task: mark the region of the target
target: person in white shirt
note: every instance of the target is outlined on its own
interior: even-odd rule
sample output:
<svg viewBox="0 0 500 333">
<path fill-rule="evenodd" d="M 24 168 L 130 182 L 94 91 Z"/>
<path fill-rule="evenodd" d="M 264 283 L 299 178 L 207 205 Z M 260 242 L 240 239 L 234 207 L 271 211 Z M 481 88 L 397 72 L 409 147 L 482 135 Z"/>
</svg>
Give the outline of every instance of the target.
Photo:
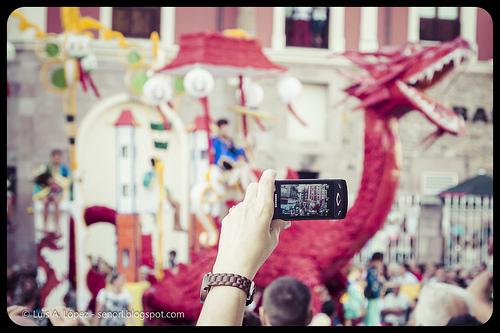
<svg viewBox="0 0 500 333">
<path fill-rule="evenodd" d="M 406 324 L 408 311 L 411 306 L 411 302 L 405 294 L 401 293 L 399 287 L 395 286 L 395 287 L 388 289 L 381 303 L 381 310 L 384 322 L 388 323 L 394 326 L 402 326 Z"/>
<path fill-rule="evenodd" d="M 124 288 L 124 284 L 125 280 L 123 275 L 115 271 L 114 271 L 109 274 L 107 282 L 108 282 L 107 287 L 100 290 L 96 299 L 96 312 L 94 318 L 94 324 L 102 326 L 125 326 L 128 316 L 128 312 L 130 312 L 131 296 Z"/>
</svg>

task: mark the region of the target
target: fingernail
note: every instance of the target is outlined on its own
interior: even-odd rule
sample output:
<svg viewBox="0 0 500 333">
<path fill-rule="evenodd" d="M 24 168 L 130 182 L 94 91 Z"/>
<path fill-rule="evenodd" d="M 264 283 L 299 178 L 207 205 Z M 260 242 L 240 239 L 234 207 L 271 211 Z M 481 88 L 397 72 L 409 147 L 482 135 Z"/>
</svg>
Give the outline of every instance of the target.
<svg viewBox="0 0 500 333">
<path fill-rule="evenodd" d="M 287 221 L 287 222 L 284 227 L 284 229 L 287 229 L 291 227 L 291 221 Z"/>
</svg>

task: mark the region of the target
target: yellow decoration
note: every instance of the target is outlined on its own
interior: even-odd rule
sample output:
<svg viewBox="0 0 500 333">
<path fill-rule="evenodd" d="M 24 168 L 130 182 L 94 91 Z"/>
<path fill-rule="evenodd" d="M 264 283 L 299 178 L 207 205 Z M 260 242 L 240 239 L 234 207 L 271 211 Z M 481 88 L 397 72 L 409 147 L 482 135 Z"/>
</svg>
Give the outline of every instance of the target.
<svg viewBox="0 0 500 333">
<path fill-rule="evenodd" d="M 158 53 L 159 45 L 159 36 L 158 32 L 155 31 L 151 33 L 150 38 L 150 39 L 152 43 L 152 50 L 153 58 L 156 58 Z"/>
<path fill-rule="evenodd" d="M 125 284 L 125 288 L 130 294 L 132 299 L 130 306 L 132 312 L 139 313 L 143 312 L 142 296 L 144 293 L 144 291 L 150 287 L 150 283 L 147 281 L 140 281 L 138 282 L 130 282 Z M 133 316 L 131 320 L 127 322 L 127 326 L 144 326 L 144 321 L 138 315 L 137 317 Z"/>
<path fill-rule="evenodd" d="M 35 30 L 36 32 L 36 37 L 39 38 L 44 38 L 45 36 L 45 32 L 43 32 L 39 26 L 33 23 L 29 22 L 22 12 L 18 9 L 14 11 L 10 14 L 14 17 L 16 17 L 19 19 L 18 28 L 22 31 L 24 31 L 31 28 Z"/>
<path fill-rule="evenodd" d="M 227 29 L 223 31 L 223 35 L 228 37 L 241 38 L 246 38 L 244 39 L 250 38 L 250 37 L 247 32 L 241 29 Z"/>
<path fill-rule="evenodd" d="M 164 177 L 164 165 L 159 159 L 155 159 L 155 167 L 156 175 L 158 178 L 160 194 L 160 199 L 157 216 L 158 236 L 158 247 L 156 276 L 158 280 L 162 280 L 164 275 L 163 268 L 163 226 L 164 222 L 163 217 L 163 206 L 165 198 Z"/>
</svg>

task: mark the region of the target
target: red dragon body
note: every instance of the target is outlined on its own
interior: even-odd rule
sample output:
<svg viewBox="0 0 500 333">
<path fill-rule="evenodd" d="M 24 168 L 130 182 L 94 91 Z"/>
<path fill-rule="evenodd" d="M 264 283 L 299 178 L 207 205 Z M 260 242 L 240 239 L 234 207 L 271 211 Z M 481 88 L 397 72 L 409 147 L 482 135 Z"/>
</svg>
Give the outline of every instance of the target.
<svg viewBox="0 0 500 333">
<path fill-rule="evenodd" d="M 359 77 L 357 81 L 345 89 L 346 93 L 360 100 L 365 113 L 364 148 L 363 172 L 357 198 L 343 221 L 324 221 L 294 222 L 291 228 L 281 234 L 278 246 L 256 275 L 255 280 L 257 288 L 263 288 L 278 277 L 286 275 L 293 276 L 302 281 L 312 289 L 319 285 L 325 285 L 333 295 L 342 289 L 345 278 L 345 269 L 352 258 L 381 227 L 391 208 L 398 185 L 401 153 L 397 130 L 399 117 L 412 110 L 419 111 L 438 128 L 438 135 L 446 133 L 457 135 L 464 131 L 464 122 L 453 111 L 425 95 L 425 90 L 449 73 L 456 63 L 465 60 L 469 47 L 467 42 L 460 38 L 452 41 L 424 47 L 419 44 L 408 44 L 401 47 L 370 53 L 348 52 L 344 55 L 364 70 L 365 75 Z M 146 291 L 143 297 L 144 311 L 184 311 L 184 318 L 175 322 L 192 323 L 196 321 L 201 309 L 199 290 L 203 275 L 211 270 L 218 250 L 214 247 L 205 249 L 193 255 L 189 264 L 181 264 L 176 274 L 168 273 L 165 278 Z M 319 296 L 313 293 L 313 306 L 316 312 L 320 307 Z"/>
</svg>

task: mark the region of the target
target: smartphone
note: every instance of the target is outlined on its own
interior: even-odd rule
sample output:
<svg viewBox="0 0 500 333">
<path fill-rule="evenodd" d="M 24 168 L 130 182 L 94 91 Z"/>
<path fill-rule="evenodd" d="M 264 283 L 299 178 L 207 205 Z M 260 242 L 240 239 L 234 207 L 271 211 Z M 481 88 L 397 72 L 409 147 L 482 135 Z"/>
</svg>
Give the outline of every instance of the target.
<svg viewBox="0 0 500 333">
<path fill-rule="evenodd" d="M 345 218 L 347 212 L 348 202 L 348 193 L 346 181 L 341 179 L 299 179 L 295 180 L 275 180 L 274 207 L 274 212 L 273 219 L 294 220 L 312 220 L 341 219 Z"/>
</svg>

